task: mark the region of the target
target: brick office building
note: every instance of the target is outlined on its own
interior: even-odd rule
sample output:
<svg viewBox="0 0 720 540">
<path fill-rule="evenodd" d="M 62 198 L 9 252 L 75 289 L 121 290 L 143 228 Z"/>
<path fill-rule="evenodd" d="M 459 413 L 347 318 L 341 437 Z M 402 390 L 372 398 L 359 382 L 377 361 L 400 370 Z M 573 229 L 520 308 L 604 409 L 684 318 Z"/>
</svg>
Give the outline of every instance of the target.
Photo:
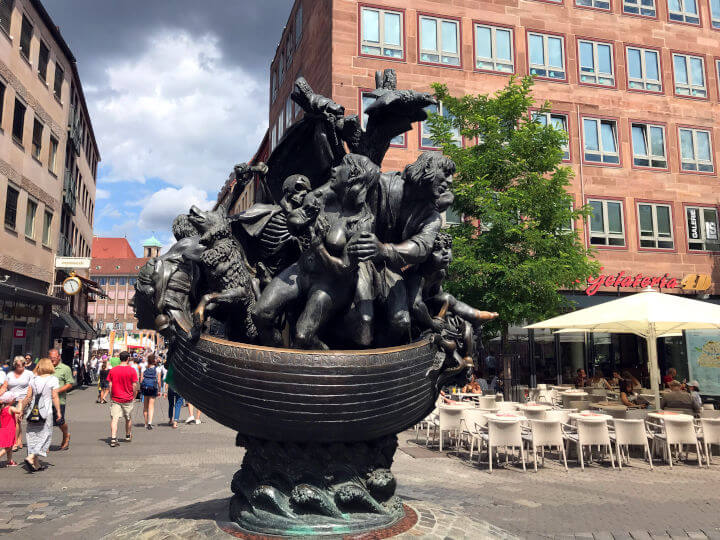
<svg viewBox="0 0 720 540">
<path fill-rule="evenodd" d="M 720 292 L 718 221 L 718 134 L 713 120 L 720 111 L 720 12 L 717 2 L 702 0 L 521 0 L 437 2 L 428 0 L 378 0 L 367 4 L 353 0 L 296 1 L 270 67 L 270 149 L 276 145 L 288 125 L 300 114 L 289 98 L 295 78 L 302 74 L 317 91 L 345 106 L 347 114 L 362 114 L 364 91 L 374 88 L 374 70 L 389 68 L 397 70 L 398 86 L 427 92 L 433 82 L 445 82 L 453 95 L 490 93 L 506 85 L 511 74 L 537 76 L 534 94 L 538 102 L 552 101 L 552 112 L 545 120 L 568 131 L 567 163 L 575 173 L 571 191 L 576 204 L 590 204 L 594 212 L 588 224 L 574 223 L 577 232 L 587 244 L 595 247 L 609 286 L 599 286 L 594 295 L 572 294 L 579 305 L 586 306 L 652 284 L 668 292 L 682 291 L 715 302 Z M 580 366 L 641 369 L 645 346 L 633 336 L 601 335 L 582 337 L 535 335 L 533 340 L 521 331 L 517 338 L 538 363 L 538 382 L 550 382 Z M 433 145 L 422 125 L 416 125 L 388 152 L 383 169 L 396 171 Z M 684 337 L 669 337 L 660 343 L 661 365 L 677 364 L 681 375 L 688 375 Z M 710 288 L 695 284 L 698 276 L 709 276 Z"/>
</svg>

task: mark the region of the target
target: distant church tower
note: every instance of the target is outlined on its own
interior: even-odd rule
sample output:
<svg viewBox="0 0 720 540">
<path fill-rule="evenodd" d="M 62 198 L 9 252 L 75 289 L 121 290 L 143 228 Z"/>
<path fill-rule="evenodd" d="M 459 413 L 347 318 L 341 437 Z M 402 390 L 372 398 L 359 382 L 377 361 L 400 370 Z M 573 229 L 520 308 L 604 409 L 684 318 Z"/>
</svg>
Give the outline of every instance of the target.
<svg viewBox="0 0 720 540">
<path fill-rule="evenodd" d="M 143 243 L 143 257 L 147 258 L 159 256 L 162 244 L 154 235 L 147 239 Z"/>
</svg>

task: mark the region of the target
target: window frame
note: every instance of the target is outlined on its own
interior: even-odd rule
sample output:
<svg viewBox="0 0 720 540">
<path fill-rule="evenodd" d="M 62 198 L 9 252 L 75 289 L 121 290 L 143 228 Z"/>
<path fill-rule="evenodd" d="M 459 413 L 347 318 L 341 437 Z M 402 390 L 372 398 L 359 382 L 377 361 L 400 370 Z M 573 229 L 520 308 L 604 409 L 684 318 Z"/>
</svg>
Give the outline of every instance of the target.
<svg viewBox="0 0 720 540">
<path fill-rule="evenodd" d="M 425 65 L 463 70 L 463 65 L 462 50 L 463 46 L 462 19 L 458 17 L 442 15 L 426 12 L 417 11 L 416 17 L 417 39 L 417 61 L 419 65 Z M 435 19 L 437 23 L 442 23 L 443 21 L 455 23 L 457 30 L 456 34 L 458 51 L 457 54 L 459 64 L 448 64 L 440 62 L 433 62 L 421 60 L 422 49 L 421 48 L 421 24 L 420 22 L 423 17 L 430 19 Z M 442 60 L 442 43 L 440 38 L 436 41 L 440 49 L 437 51 Z M 441 30 L 439 27 L 436 31 L 436 39 L 441 37 Z"/>
<path fill-rule="evenodd" d="M 31 17 L 27 15 L 26 11 L 21 11 L 21 22 L 20 33 L 18 43 L 18 49 L 21 57 L 31 66 L 33 66 L 30 56 L 32 45 L 32 40 L 35 33 L 35 25 Z M 28 50 L 25 52 L 22 46 L 23 36 L 23 27 L 26 20 L 30 28 L 30 33 L 28 46 Z"/>
<path fill-rule="evenodd" d="M 58 102 L 62 103 L 62 89 L 65 77 L 65 70 L 62 66 L 58 61 L 56 56 L 55 62 L 55 66 L 53 84 L 53 94 Z M 58 80 L 60 85 L 58 94 Z M 60 72 L 61 77 L 58 77 L 58 72 Z"/>
<path fill-rule="evenodd" d="M 517 73 L 517 52 L 515 28 L 513 26 L 478 20 L 472 20 L 472 42 L 473 52 L 472 56 L 473 66 L 473 71 L 477 72 L 504 75 L 511 75 Z M 511 35 L 512 59 L 512 71 L 503 71 L 491 70 L 477 67 L 477 53 L 476 26 L 482 26 L 491 28 L 491 30 L 501 29 L 502 30 L 509 30 Z M 493 58 L 493 61 L 496 65 L 497 63 Z M 550 0 L 541 0 L 544 1 L 552 1 Z M 492 31 L 491 35 L 495 34 Z"/>
<path fill-rule="evenodd" d="M 398 8 L 365 3 L 358 3 L 358 56 L 370 58 L 374 58 L 398 62 L 406 62 L 407 58 L 407 37 L 406 18 L 407 14 L 405 8 Z M 402 50 L 402 57 L 394 57 L 379 55 L 375 55 L 362 52 L 363 41 L 362 30 L 362 15 L 363 9 L 369 9 L 381 12 L 390 12 L 400 14 L 401 18 L 400 28 L 401 32 L 400 46 Z M 379 27 L 378 32 L 381 37 L 382 24 L 379 23 Z M 377 45 L 382 49 L 382 39 Z"/>
<path fill-rule="evenodd" d="M 573 7 L 580 9 L 587 9 L 609 13 L 613 13 L 613 0 L 603 0 L 601 1 L 607 1 L 608 5 L 609 4 L 608 8 L 597 7 L 593 5 L 587 6 L 578 4 L 578 0 L 574 0 Z M 593 4 L 598 0 L 590 0 Z"/>
<path fill-rule="evenodd" d="M 418 134 L 419 134 L 418 142 L 418 146 L 419 150 L 440 151 L 442 147 L 430 146 L 424 146 L 422 142 L 423 136 L 423 127 L 426 121 L 418 122 L 419 126 Z M 463 136 L 459 132 L 458 134 L 460 140 L 458 141 L 460 147 L 464 147 L 465 140 Z M 444 109 L 441 101 L 438 102 L 439 111 L 445 110 Z"/>
<path fill-rule="evenodd" d="M 4 33 L 9 39 L 10 35 L 11 23 L 12 14 L 14 10 L 15 6 L 15 0 L 11 0 L 8 13 L 7 28 L 4 27 L 4 25 L 0 25 L 0 32 Z"/>
<path fill-rule="evenodd" d="M 365 130 L 365 127 L 363 125 L 363 116 L 364 112 L 363 101 L 363 94 L 369 93 L 373 91 L 374 89 L 362 87 L 358 88 L 358 116 L 360 123 L 361 129 Z M 401 135 L 403 139 L 403 144 L 395 144 L 391 143 L 390 146 L 392 148 L 407 148 L 408 134 L 410 132 L 405 132 Z"/>
<path fill-rule="evenodd" d="M 715 156 L 715 152 L 713 132 L 713 128 L 678 124 L 676 130 L 679 168 L 678 172 L 681 174 L 696 174 L 708 176 L 716 176 Z M 706 131 L 709 135 L 709 140 L 711 160 L 713 171 L 704 171 L 683 169 L 682 165 L 683 161 L 682 154 L 682 150 L 680 134 L 680 129 L 686 129 L 693 130 L 693 134 L 694 154 L 697 154 L 695 144 L 696 138 L 694 134 L 695 131 Z M 694 160 L 697 164 L 698 160 Z"/>
<path fill-rule="evenodd" d="M 719 230 L 719 236 L 720 234 L 720 206 L 698 203 L 683 203 L 683 222 L 685 233 L 687 252 L 691 254 L 697 254 L 704 255 L 720 253 L 720 238 L 717 242 L 718 246 L 719 246 L 717 250 L 700 250 L 690 247 L 691 240 L 689 236 L 690 232 L 687 225 L 687 208 L 696 208 L 700 210 L 707 209 L 715 210 L 717 219 L 716 226 Z M 703 244 L 706 244 L 704 228 L 702 230 Z M 704 222 L 704 216 L 703 219 L 703 224 Z"/>
<path fill-rule="evenodd" d="M 629 119 L 628 123 L 630 146 L 632 159 L 631 162 L 631 169 L 646 170 L 656 172 L 669 172 L 670 163 L 668 141 L 668 134 L 667 123 L 661 122 L 633 119 Z M 635 163 L 635 156 L 632 132 L 632 128 L 634 124 L 641 124 L 650 127 L 659 127 L 663 129 L 663 143 L 665 155 L 666 167 L 657 167 L 637 165 Z M 651 161 L 652 155 L 648 153 L 648 160 Z"/>
<path fill-rule="evenodd" d="M 24 149 L 24 135 L 25 121 L 27 114 L 28 107 L 26 102 L 21 99 L 19 95 L 15 94 L 15 99 L 13 105 L 13 120 L 11 128 L 11 135 L 14 142 Z M 15 133 L 15 124 L 17 108 L 18 102 L 22 105 L 24 109 L 23 114 L 22 127 L 22 131 L 21 135 L 19 139 Z"/>
<path fill-rule="evenodd" d="M 694 23 L 685 21 L 672 20 L 670 16 L 670 8 L 669 4 L 670 0 L 665 0 L 666 16 L 668 23 L 676 24 L 680 24 L 687 25 L 695 27 L 702 27 L 702 11 L 701 6 L 699 0 L 694 0 L 697 10 L 697 14 L 698 22 Z M 686 0 L 680 0 L 683 4 L 683 17 L 685 17 L 684 4 Z"/>
<path fill-rule="evenodd" d="M 618 0 L 622 2 L 622 7 L 620 11 L 624 15 L 634 17 L 639 17 L 645 19 L 659 20 L 658 5 L 658 0 L 653 0 L 655 14 L 651 16 L 652 15 L 642 15 L 641 13 L 637 13 L 637 14 L 625 11 L 625 0 Z M 638 0 L 639 4 L 639 10 L 640 8 L 640 2 L 643 0 Z"/>
<path fill-rule="evenodd" d="M 43 214 L 43 226 L 42 235 L 40 240 L 42 245 L 45 247 L 50 248 L 52 247 L 52 229 L 54 218 L 54 213 L 48 209 L 46 204 Z M 49 214 L 50 220 L 49 226 L 47 230 L 47 242 L 45 242 L 45 234 L 46 230 L 45 227 L 46 223 L 46 219 Z"/>
<path fill-rule="evenodd" d="M 662 252 L 671 253 L 677 252 L 677 243 L 676 224 L 674 212 L 674 206 L 672 201 L 657 200 L 635 199 L 635 206 L 638 246 L 638 251 Z M 640 244 L 643 239 L 641 235 L 640 216 L 640 205 L 649 205 L 653 206 L 652 215 L 654 231 L 654 237 L 652 238 L 656 243 L 660 241 L 668 241 L 659 239 L 657 227 L 657 206 L 664 206 L 669 208 L 671 240 L 673 244 L 673 248 L 648 247 L 644 247 Z M 650 237 L 645 237 L 646 240 Z"/>
<path fill-rule="evenodd" d="M 34 198 L 28 194 L 26 201 L 26 209 L 24 229 L 24 234 L 25 238 L 36 242 L 36 238 L 37 228 L 36 226 L 37 222 L 37 217 L 40 206 L 39 201 Z M 34 210 L 31 222 L 32 226 L 31 234 L 28 234 L 28 221 L 29 211 L 32 205 L 34 206 Z"/>
<path fill-rule="evenodd" d="M 581 153 L 581 160 L 584 165 L 606 167 L 612 167 L 621 168 L 623 165 L 621 132 L 620 119 L 616 117 L 603 116 L 599 115 L 587 115 L 581 114 L 580 119 Z M 615 129 L 616 143 L 618 159 L 618 163 L 595 162 L 586 160 L 585 155 L 585 141 L 584 122 L 586 119 L 591 120 L 595 120 L 602 124 L 602 121 L 611 121 L 615 122 Z M 601 156 L 606 153 L 602 151 L 602 129 L 598 129 L 598 136 L 599 146 L 601 147 L 600 154 Z"/>
<path fill-rule="evenodd" d="M 33 128 L 31 140 L 31 156 L 40 163 L 41 159 L 43 150 L 43 141 L 45 129 L 45 124 L 37 116 L 33 116 Z M 36 133 L 35 128 L 39 125 L 40 127 L 40 138 L 39 145 L 36 145 L 35 135 Z"/>
<path fill-rule="evenodd" d="M 576 36 L 577 54 L 577 70 L 578 84 L 584 86 L 588 86 L 607 89 L 618 89 L 618 84 L 617 61 L 616 57 L 615 44 L 613 41 L 600 40 L 593 38 L 587 38 L 580 36 Z M 607 85 L 582 81 L 582 75 L 580 55 L 580 42 L 592 43 L 593 47 L 594 62 L 599 70 L 597 51 L 597 44 L 607 45 L 610 47 L 611 57 L 612 73 L 613 85 Z M 599 71 L 595 71 L 594 75 L 598 80 L 600 77 Z"/>
<path fill-rule="evenodd" d="M 661 48 L 631 43 L 623 43 L 625 65 L 626 87 L 626 91 L 633 92 L 657 95 L 665 95 L 665 84 L 663 76 L 664 72 L 663 69 L 662 50 Z M 655 52 L 658 56 L 658 71 L 659 81 L 661 88 L 659 91 L 653 90 L 635 88 L 631 88 L 630 83 L 631 82 L 628 49 L 639 49 L 641 52 L 646 51 L 650 51 Z M 644 64 L 644 55 L 641 55 L 641 69 Z M 643 83 L 647 85 L 647 78 L 643 76 Z"/>
<path fill-rule="evenodd" d="M 6 186 L 5 193 L 5 203 L 3 211 L 4 215 L 4 224 L 5 228 L 14 232 L 17 233 L 17 221 L 18 207 L 20 200 L 21 188 L 18 186 L 10 182 L 8 182 Z M 8 206 L 8 193 L 10 189 L 16 192 L 13 223 L 9 225 L 7 216 Z"/>
<path fill-rule="evenodd" d="M 301 1 L 299 1 L 298 6 L 294 14 L 293 13 L 294 29 L 295 33 L 294 37 L 295 41 L 295 50 L 297 51 L 298 47 L 302 40 L 303 32 L 304 17 L 303 10 L 303 6 Z"/>
<path fill-rule="evenodd" d="M 720 13 L 718 13 L 716 18 L 713 14 L 712 7 L 712 0 L 708 0 L 708 11 L 710 23 L 709 27 L 714 30 L 720 30 Z M 714 21 L 717 21 L 717 26 L 715 26 Z"/>
<path fill-rule="evenodd" d="M 709 93 L 707 67 L 707 64 L 705 56 L 671 49 L 670 54 L 673 82 L 673 93 L 674 97 L 707 101 L 709 100 Z M 703 72 L 705 87 L 705 96 L 699 96 L 679 94 L 677 92 L 677 86 L 674 57 L 678 55 L 686 57 L 686 66 L 689 70 L 689 62 L 687 62 L 687 58 L 701 58 L 703 65 Z M 690 92 L 692 92 L 692 85 L 690 82 L 690 77 L 688 77 L 688 83 L 687 85 Z M 690 76 L 690 70 L 686 73 Z"/>
<path fill-rule="evenodd" d="M 39 40 L 38 54 L 37 69 L 37 73 L 40 80 L 47 86 L 48 84 L 47 77 L 48 79 L 48 71 L 50 64 L 50 48 L 41 37 Z M 40 70 L 41 64 L 40 60 L 43 47 L 47 52 L 47 57 L 45 67 L 45 74 L 43 77 Z"/>
<path fill-rule="evenodd" d="M 5 105 L 6 92 L 7 88 L 7 83 L 5 79 L 0 75 L 0 134 L 4 133 L 4 130 L 2 126 L 4 120 L 6 108 Z"/>
<path fill-rule="evenodd" d="M 566 120 L 567 131 L 568 135 L 568 159 L 562 159 L 562 163 L 571 163 L 573 159 L 572 142 L 573 142 L 572 135 L 571 112 L 567 111 L 562 111 L 552 109 L 544 113 L 551 116 L 554 115 L 564 116 Z M 531 120 L 534 115 L 540 113 L 540 109 L 536 108 L 531 108 L 529 111 L 529 116 Z"/>
<path fill-rule="evenodd" d="M 608 196 L 601 196 L 585 195 L 585 205 L 590 205 L 590 201 L 599 201 L 604 203 L 611 202 L 618 202 L 621 206 L 621 216 L 623 231 L 623 246 L 595 244 L 591 243 L 591 225 L 592 213 L 588 216 L 587 220 L 584 220 L 584 225 L 586 236 L 586 245 L 597 249 L 610 250 L 629 251 L 627 232 L 627 212 L 624 198 Z M 604 222 L 607 226 L 607 205 L 603 204 L 603 214 Z M 611 237 L 609 232 L 603 232 L 604 237 L 608 239 Z M 612 238 L 619 238 L 619 235 L 613 235 Z"/>
<path fill-rule="evenodd" d="M 569 78 L 567 44 L 567 38 L 565 34 L 561 33 L 551 32 L 543 30 L 535 30 L 530 28 L 526 28 L 526 65 L 527 73 L 532 76 L 537 80 L 547 81 L 561 83 L 569 83 Z M 532 33 L 546 37 L 553 37 L 560 38 L 562 42 L 563 52 L 563 65 L 565 76 L 563 79 L 535 75 L 531 75 L 530 46 L 529 38 Z M 546 40 L 544 40 L 544 49 L 547 50 Z"/>
<path fill-rule="evenodd" d="M 713 61 L 715 68 L 715 82 L 717 89 L 718 98 L 720 101 L 720 56 L 713 57 Z M 0 78 L 0 82 L 2 81 Z M 1 116 L 0 119 L 1 121 Z"/>
</svg>

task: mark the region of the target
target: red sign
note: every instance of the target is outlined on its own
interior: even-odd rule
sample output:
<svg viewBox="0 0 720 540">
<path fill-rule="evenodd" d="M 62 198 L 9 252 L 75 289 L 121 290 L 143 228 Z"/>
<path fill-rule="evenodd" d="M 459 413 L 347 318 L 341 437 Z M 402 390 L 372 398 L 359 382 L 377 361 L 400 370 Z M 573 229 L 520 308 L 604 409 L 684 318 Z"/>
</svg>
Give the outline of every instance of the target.
<svg viewBox="0 0 720 540">
<path fill-rule="evenodd" d="M 602 274 L 596 277 L 592 277 L 588 279 L 588 285 L 585 291 L 587 295 L 594 295 L 601 286 L 612 287 L 643 288 L 650 287 L 662 289 L 672 289 L 680 287 L 680 282 L 678 279 L 669 277 L 667 273 L 662 276 L 646 276 L 641 273 L 633 275 L 626 275 L 623 270 L 618 273 L 613 275 L 607 274 Z"/>
<path fill-rule="evenodd" d="M 14 337 L 17 338 L 22 339 L 26 338 L 26 329 L 22 328 L 15 328 L 14 331 Z"/>
</svg>

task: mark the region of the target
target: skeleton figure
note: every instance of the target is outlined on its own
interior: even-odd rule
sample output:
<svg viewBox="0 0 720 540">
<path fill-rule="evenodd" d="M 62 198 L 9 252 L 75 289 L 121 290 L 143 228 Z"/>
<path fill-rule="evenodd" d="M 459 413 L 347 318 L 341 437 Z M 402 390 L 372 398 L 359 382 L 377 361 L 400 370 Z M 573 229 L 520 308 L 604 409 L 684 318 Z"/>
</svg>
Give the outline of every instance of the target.
<svg viewBox="0 0 720 540">
<path fill-rule="evenodd" d="M 263 288 L 282 270 L 296 261 L 299 255 L 299 247 L 297 239 L 288 231 L 287 219 L 288 213 L 300 207 L 311 188 L 309 179 L 302 175 L 296 174 L 288 177 L 283 184 L 283 196 L 278 205 L 256 204 L 233 219 L 241 225 L 245 234 L 256 241 L 258 260 L 256 264 L 261 284 Z"/>
</svg>

